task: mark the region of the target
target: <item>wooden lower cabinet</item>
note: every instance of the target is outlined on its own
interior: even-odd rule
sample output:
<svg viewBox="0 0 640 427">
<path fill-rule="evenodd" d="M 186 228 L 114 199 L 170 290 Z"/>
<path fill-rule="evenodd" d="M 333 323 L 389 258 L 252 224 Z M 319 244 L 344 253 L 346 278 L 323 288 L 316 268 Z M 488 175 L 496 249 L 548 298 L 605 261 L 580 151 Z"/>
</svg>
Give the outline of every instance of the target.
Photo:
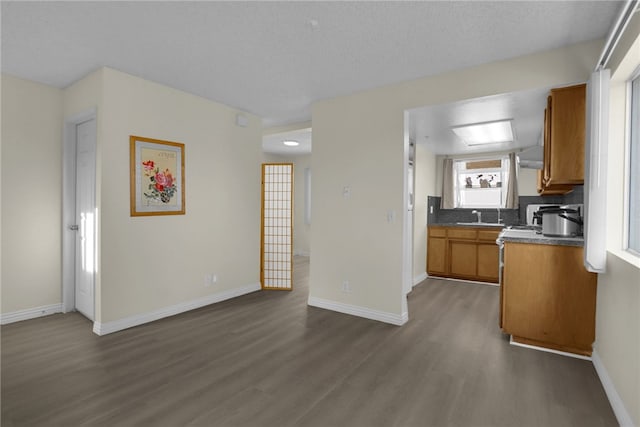
<svg viewBox="0 0 640 427">
<path fill-rule="evenodd" d="M 490 281 L 494 282 L 498 282 L 499 278 L 499 249 L 495 242 L 495 238 L 493 243 L 479 243 L 477 247 L 477 275 Z"/>
<path fill-rule="evenodd" d="M 452 276 L 474 278 L 477 274 L 477 244 L 473 241 L 463 241 L 451 240 L 449 243 L 449 274 Z"/>
<path fill-rule="evenodd" d="M 446 274 L 447 269 L 446 260 L 446 238 L 434 237 L 429 237 L 428 242 L 427 251 L 429 255 L 427 262 L 427 268 L 430 274 Z"/>
<path fill-rule="evenodd" d="M 497 228 L 488 228 L 429 226 L 428 231 L 427 258 L 427 271 L 429 275 L 436 276 L 497 283 L 498 279 L 499 259 L 499 251 L 495 241 L 501 229 Z"/>
<path fill-rule="evenodd" d="M 503 331 L 512 335 L 514 341 L 527 344 L 589 356 L 592 352 L 592 345 L 595 339 L 595 316 L 597 275 L 586 271 L 583 265 L 583 247 L 505 242 L 504 257 L 504 272 L 501 293 L 501 316 Z"/>
</svg>

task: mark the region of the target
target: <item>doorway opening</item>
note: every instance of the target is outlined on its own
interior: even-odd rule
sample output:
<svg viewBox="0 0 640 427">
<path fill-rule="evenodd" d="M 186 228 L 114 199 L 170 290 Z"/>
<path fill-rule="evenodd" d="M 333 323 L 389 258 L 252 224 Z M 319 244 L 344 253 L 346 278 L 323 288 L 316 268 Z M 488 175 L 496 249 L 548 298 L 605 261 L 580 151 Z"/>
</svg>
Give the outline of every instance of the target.
<svg viewBox="0 0 640 427">
<path fill-rule="evenodd" d="M 62 296 L 64 312 L 77 311 L 81 313 L 91 321 L 95 321 L 95 281 L 97 269 L 97 227 L 98 221 L 96 203 L 96 154 L 97 138 L 96 113 L 95 109 L 65 120 L 64 131 L 63 175 L 63 221 L 62 225 L 63 261 L 63 283 Z"/>
</svg>

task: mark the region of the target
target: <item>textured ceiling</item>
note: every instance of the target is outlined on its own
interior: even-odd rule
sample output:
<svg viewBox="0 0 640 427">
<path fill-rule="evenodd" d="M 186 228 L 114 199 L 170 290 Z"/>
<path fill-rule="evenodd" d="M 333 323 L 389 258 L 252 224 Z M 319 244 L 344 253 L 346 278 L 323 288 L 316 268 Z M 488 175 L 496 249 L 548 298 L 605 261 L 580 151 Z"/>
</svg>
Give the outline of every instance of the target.
<svg viewBox="0 0 640 427">
<path fill-rule="evenodd" d="M 67 86 L 96 68 L 107 66 L 201 96 L 261 116 L 266 127 L 309 120 L 311 102 L 375 87 L 603 37 L 612 25 L 621 3 L 608 1 L 386 2 L 77 2 L 10 2 L 2 1 L 2 72 L 59 87 Z"/>
</svg>

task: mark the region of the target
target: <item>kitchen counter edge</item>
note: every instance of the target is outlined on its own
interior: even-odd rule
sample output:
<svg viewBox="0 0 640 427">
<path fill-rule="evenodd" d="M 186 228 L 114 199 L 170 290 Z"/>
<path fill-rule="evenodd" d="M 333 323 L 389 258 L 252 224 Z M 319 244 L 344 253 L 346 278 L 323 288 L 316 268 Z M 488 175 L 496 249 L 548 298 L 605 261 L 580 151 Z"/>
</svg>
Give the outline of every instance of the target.
<svg viewBox="0 0 640 427">
<path fill-rule="evenodd" d="M 584 247 L 584 237 L 564 237 L 544 236 L 540 234 L 536 234 L 532 236 L 522 237 L 504 236 L 502 232 L 499 238 L 504 242 L 521 243 L 569 246 Z M 503 227 L 495 226 L 489 226 L 452 223 L 430 223 L 427 227 L 449 227 L 470 228 L 474 228 L 491 230 L 504 229 L 510 225 L 507 225 Z"/>
<path fill-rule="evenodd" d="M 535 237 L 518 237 L 500 236 L 499 239 L 506 243 L 519 243 L 538 244 L 562 246 L 567 246 L 584 247 L 584 237 L 555 237 L 539 235 L 535 235 Z"/>
</svg>

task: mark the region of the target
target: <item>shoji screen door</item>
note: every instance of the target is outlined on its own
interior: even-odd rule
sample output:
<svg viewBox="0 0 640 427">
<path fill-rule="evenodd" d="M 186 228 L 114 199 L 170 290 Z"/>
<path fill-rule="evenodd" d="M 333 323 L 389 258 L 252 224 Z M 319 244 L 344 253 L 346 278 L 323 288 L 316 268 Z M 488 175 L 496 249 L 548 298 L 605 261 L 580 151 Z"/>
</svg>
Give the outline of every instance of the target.
<svg viewBox="0 0 640 427">
<path fill-rule="evenodd" d="M 292 290 L 293 236 L 293 163 L 268 163 L 262 165 L 262 187 L 261 254 L 261 281 L 262 289 L 283 290 Z"/>
</svg>

